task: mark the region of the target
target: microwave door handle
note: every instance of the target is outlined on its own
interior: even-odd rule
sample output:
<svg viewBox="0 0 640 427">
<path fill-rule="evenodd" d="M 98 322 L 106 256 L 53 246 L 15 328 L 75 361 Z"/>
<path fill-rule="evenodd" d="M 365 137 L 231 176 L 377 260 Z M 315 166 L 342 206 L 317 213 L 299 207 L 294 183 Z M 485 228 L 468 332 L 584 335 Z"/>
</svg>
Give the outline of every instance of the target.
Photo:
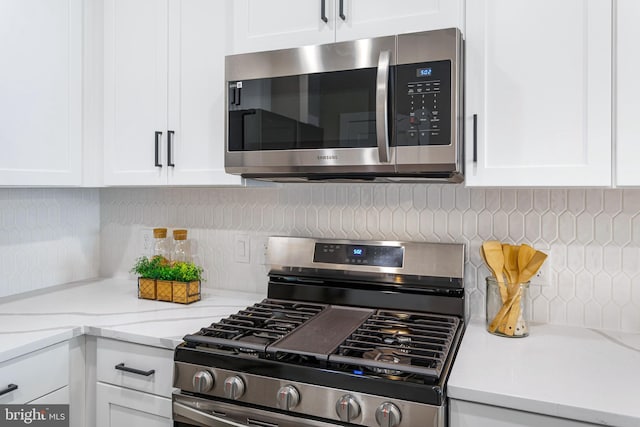
<svg viewBox="0 0 640 427">
<path fill-rule="evenodd" d="M 203 412 L 189 406 L 174 401 L 173 406 L 173 412 L 176 414 L 186 418 L 189 420 L 195 421 L 211 427 L 247 427 L 247 424 L 242 424 Z"/>
<path fill-rule="evenodd" d="M 377 144 L 380 163 L 389 163 L 388 115 L 389 74 L 390 60 L 390 51 L 380 51 L 378 63 L 376 86 L 376 124 Z"/>
</svg>

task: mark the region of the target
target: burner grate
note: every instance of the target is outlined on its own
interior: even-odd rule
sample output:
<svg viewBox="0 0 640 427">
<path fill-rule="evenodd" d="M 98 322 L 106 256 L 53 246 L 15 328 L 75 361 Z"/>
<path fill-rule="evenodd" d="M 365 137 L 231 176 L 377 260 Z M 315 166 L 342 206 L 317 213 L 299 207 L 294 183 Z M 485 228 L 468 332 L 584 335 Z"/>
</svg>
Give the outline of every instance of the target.
<svg viewBox="0 0 640 427">
<path fill-rule="evenodd" d="M 329 361 L 344 370 L 384 376 L 394 379 L 404 379 L 415 376 L 439 378 L 451 349 L 460 322 L 457 317 L 431 314 L 399 312 L 379 310 L 366 321 L 339 346 L 335 353 L 329 356 Z"/>
<path fill-rule="evenodd" d="M 184 340 L 187 346 L 222 350 L 231 352 L 258 355 L 265 353 L 266 347 L 287 335 L 297 328 L 302 324 L 322 311 L 325 305 L 266 299 L 220 321 L 203 328 L 195 334 L 185 336 Z"/>
</svg>

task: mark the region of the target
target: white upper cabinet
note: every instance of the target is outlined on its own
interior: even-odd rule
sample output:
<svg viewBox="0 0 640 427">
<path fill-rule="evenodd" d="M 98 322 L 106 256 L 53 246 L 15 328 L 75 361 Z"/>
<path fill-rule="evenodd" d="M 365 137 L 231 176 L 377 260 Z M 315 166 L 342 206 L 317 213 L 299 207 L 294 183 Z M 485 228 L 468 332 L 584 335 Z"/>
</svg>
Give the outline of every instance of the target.
<svg viewBox="0 0 640 427">
<path fill-rule="evenodd" d="M 336 19 L 336 41 L 342 41 L 379 36 L 431 30 L 454 27 L 464 30 L 463 25 L 464 5 L 462 1 L 456 0 L 398 0 L 394 1 L 384 0 L 336 0 L 337 14 Z"/>
<path fill-rule="evenodd" d="M 0 129 L 0 185 L 13 186 L 73 186 L 81 184 L 82 171 L 82 0 L 1 0 L 0 5 L 0 51 L 2 55 L 0 70 L 0 115 L 2 122 Z"/>
<path fill-rule="evenodd" d="M 168 168 L 168 182 L 174 185 L 208 184 L 215 185 L 240 185 L 242 178 L 224 172 L 225 123 L 224 41 L 226 37 L 225 2 L 206 0 L 169 0 L 169 78 L 168 131 L 174 132 L 171 141 L 171 163 L 176 165 Z"/>
<path fill-rule="evenodd" d="M 640 80 L 637 75 L 640 68 L 640 55 L 638 55 L 638 42 L 640 38 L 640 28 L 638 24 L 640 17 L 640 3 L 636 0 L 618 0 L 617 4 L 616 53 L 616 77 L 616 162 L 616 184 L 620 186 L 640 186 L 640 135 Z"/>
<path fill-rule="evenodd" d="M 104 176 L 106 185 L 240 185 L 242 178 L 224 174 L 224 60 L 226 3 L 203 0 L 105 0 L 104 57 Z"/>
<path fill-rule="evenodd" d="M 380 0 L 232 0 L 232 9 L 233 35 L 228 47 L 228 53 L 239 53 L 287 48 L 387 35 L 452 27 L 462 28 L 463 18 L 463 0 L 398 0 L 394 1 Z"/>
<path fill-rule="evenodd" d="M 261 51 L 317 44 L 328 43 L 335 40 L 335 17 L 334 0 L 234 0 L 229 2 L 232 26 L 229 32 L 232 37 L 229 44 L 227 53 L 241 53 L 253 51 Z M 323 19 L 322 8 L 323 3 L 326 23 Z"/>
<path fill-rule="evenodd" d="M 611 85 L 612 2 L 608 0 L 568 0 L 559 2 L 551 0 L 476 0 L 466 2 L 466 160 L 465 181 L 468 186 L 611 186 Z"/>
<path fill-rule="evenodd" d="M 104 73 L 104 113 L 105 185 L 147 185 L 166 183 L 167 93 L 167 41 L 168 27 L 167 23 L 168 7 L 167 0 L 105 0 Z"/>
</svg>

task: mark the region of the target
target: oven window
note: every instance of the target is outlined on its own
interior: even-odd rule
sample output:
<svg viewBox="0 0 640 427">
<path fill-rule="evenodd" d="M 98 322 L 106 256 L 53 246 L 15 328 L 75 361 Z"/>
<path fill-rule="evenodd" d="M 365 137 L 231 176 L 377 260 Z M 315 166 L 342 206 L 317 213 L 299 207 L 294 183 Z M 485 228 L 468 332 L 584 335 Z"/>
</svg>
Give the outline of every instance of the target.
<svg viewBox="0 0 640 427">
<path fill-rule="evenodd" d="M 375 116 L 375 94 L 377 69 L 373 68 L 263 79 L 229 82 L 228 93 L 229 151 L 247 151 L 376 147 Z"/>
</svg>

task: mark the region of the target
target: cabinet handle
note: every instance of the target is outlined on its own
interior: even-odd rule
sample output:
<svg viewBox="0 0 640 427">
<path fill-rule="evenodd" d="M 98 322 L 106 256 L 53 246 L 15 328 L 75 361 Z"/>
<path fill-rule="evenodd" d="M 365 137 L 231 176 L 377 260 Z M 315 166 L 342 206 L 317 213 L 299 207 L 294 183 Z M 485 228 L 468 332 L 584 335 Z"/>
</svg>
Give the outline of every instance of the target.
<svg viewBox="0 0 640 427">
<path fill-rule="evenodd" d="M 170 167 L 175 167 L 175 165 L 173 162 L 173 139 L 175 131 L 169 130 L 168 133 L 167 153 L 168 165 Z"/>
<path fill-rule="evenodd" d="M 18 386 L 14 384 L 8 384 L 7 388 L 3 389 L 5 390 L 0 390 L 0 396 L 11 392 L 19 388 L 18 387 Z"/>
<path fill-rule="evenodd" d="M 151 370 L 145 371 L 137 369 L 126 367 L 125 367 L 124 363 L 121 363 L 115 366 L 115 370 L 119 370 L 144 376 L 150 376 L 154 374 L 156 370 Z"/>
<path fill-rule="evenodd" d="M 155 167 L 162 167 L 162 163 L 159 163 L 160 152 L 160 139 L 162 135 L 162 132 L 156 130 L 155 135 Z"/>
<path fill-rule="evenodd" d="M 474 114 L 473 117 L 473 163 L 477 163 L 477 114 Z"/>
<path fill-rule="evenodd" d="M 326 23 L 328 23 L 328 19 L 326 15 L 326 0 L 321 0 L 321 20 Z"/>
<path fill-rule="evenodd" d="M 346 21 L 346 17 L 344 13 L 344 0 L 340 0 L 339 3 L 339 14 L 340 18 L 344 21 Z"/>
</svg>

